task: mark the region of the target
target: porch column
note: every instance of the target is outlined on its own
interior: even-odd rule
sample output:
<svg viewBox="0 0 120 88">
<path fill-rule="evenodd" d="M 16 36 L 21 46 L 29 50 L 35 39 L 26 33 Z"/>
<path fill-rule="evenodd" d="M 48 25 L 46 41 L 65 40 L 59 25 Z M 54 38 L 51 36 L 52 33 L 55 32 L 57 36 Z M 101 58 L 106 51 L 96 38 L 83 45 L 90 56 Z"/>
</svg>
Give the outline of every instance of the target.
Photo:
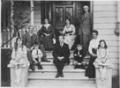
<svg viewBox="0 0 120 88">
<path fill-rule="evenodd" d="M 34 1 L 32 0 L 30 2 L 31 14 L 31 25 L 34 25 Z"/>
<path fill-rule="evenodd" d="M 0 88 L 1 86 L 1 49 L 0 50 Z M 0 47 L 1 47 L 2 39 L 0 39 Z M 1 11 L 1 0 L 0 2 L 0 13 Z M 0 33 L 0 38 L 2 38 L 1 35 L 1 30 Z M 1 27 L 1 22 L 0 24 L 0 29 Z M 0 14 L 0 18 L 1 20 L 1 16 Z"/>
<path fill-rule="evenodd" d="M 13 37 L 14 32 L 16 32 L 14 28 L 14 18 L 13 20 L 14 13 L 14 9 L 13 11 L 14 7 L 14 2 L 15 1 L 11 0 L 11 11 L 10 15 L 11 27 L 10 26 L 11 30 L 11 34 Z M 11 44 L 12 44 L 12 43 L 11 42 Z"/>
</svg>

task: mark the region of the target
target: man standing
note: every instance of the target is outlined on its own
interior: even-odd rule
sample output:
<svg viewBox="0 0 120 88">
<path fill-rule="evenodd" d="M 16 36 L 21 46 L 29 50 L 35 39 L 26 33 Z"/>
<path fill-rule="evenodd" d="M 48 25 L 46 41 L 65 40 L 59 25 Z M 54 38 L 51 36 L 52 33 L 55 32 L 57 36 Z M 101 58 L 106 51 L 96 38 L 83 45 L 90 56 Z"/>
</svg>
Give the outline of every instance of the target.
<svg viewBox="0 0 120 88">
<path fill-rule="evenodd" d="M 81 42 L 80 40 L 81 44 L 82 42 L 84 52 L 86 53 L 84 54 L 87 54 L 90 37 L 91 27 L 92 23 L 91 22 L 91 17 L 89 12 L 89 8 L 86 4 L 84 7 L 83 5 L 84 14 L 82 15 L 81 26 L 80 24 L 79 34 Z"/>
<path fill-rule="evenodd" d="M 63 69 L 66 64 L 69 64 L 69 59 L 70 53 L 68 45 L 64 43 L 64 36 L 61 36 L 60 34 L 59 39 L 59 43 L 57 43 L 56 42 L 55 47 L 53 51 L 54 63 L 57 69 L 57 73 L 56 78 L 61 77 L 59 76 L 63 77 L 64 76 L 63 73 Z"/>
</svg>

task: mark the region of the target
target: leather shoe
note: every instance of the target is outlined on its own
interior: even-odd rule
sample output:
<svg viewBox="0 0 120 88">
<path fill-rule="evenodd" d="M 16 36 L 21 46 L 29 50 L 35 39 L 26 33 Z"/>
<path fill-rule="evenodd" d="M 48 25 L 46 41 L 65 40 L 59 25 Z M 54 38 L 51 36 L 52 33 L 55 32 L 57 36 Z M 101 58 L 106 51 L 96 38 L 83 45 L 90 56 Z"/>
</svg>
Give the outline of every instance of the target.
<svg viewBox="0 0 120 88">
<path fill-rule="evenodd" d="M 58 78 L 60 75 L 57 73 L 55 77 L 56 78 Z"/>
</svg>

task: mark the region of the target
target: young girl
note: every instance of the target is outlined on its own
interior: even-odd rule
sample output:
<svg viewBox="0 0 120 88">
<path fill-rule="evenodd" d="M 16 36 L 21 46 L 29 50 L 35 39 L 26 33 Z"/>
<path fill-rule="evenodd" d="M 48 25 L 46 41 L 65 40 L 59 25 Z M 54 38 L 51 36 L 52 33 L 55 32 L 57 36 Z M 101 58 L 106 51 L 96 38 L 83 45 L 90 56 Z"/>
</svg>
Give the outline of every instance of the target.
<svg viewBox="0 0 120 88">
<path fill-rule="evenodd" d="M 22 42 L 21 38 L 17 38 L 15 44 L 15 45 L 12 51 L 11 58 L 12 58 L 10 62 L 10 65 L 14 67 L 15 67 L 16 79 L 15 81 L 18 83 L 21 81 L 20 77 L 22 76 L 20 76 L 22 73 L 22 68 L 27 67 L 29 67 L 29 62 L 27 58 L 27 49 L 22 43 Z"/>
<path fill-rule="evenodd" d="M 76 50 L 74 52 L 74 56 L 75 64 L 74 62 L 75 67 L 73 68 L 77 69 L 75 68 L 80 68 L 84 65 L 82 65 L 83 57 L 83 52 L 82 45 L 78 44 Z"/>
<path fill-rule="evenodd" d="M 106 69 L 107 67 L 105 66 L 110 65 L 108 54 L 107 44 L 106 44 L 105 40 L 100 40 L 99 43 L 97 51 L 97 58 L 94 63 L 95 67 L 98 67 L 100 72 L 100 79 L 103 80 L 105 79 L 106 75 Z"/>
</svg>

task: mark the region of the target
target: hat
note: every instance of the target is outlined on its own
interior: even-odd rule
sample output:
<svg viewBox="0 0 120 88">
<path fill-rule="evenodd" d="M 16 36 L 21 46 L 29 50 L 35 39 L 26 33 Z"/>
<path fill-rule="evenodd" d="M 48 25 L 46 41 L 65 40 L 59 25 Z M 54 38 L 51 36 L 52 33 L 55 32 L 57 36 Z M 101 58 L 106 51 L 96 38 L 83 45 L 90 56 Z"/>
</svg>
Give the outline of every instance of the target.
<svg viewBox="0 0 120 88">
<path fill-rule="evenodd" d="M 86 5 L 84 5 L 83 8 L 90 8 Z"/>
</svg>

